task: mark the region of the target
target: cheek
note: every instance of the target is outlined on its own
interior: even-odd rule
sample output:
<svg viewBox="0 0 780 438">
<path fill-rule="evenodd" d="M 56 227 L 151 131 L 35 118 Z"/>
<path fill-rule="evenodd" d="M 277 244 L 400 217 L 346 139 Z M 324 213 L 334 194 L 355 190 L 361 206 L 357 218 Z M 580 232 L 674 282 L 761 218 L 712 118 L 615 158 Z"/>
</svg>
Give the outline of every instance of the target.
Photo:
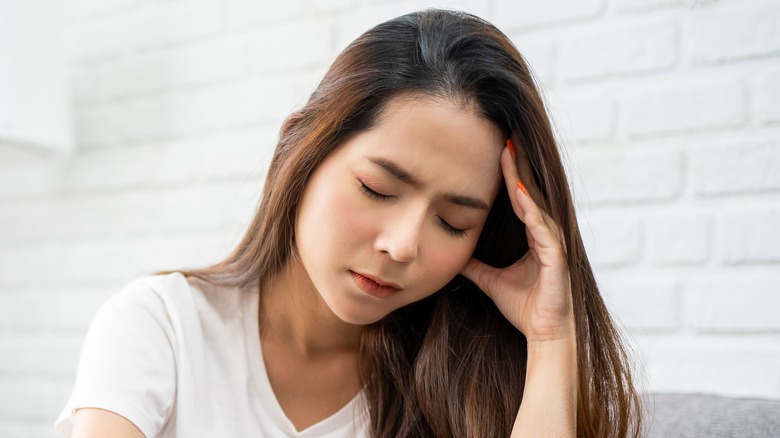
<svg viewBox="0 0 780 438">
<path fill-rule="evenodd" d="M 462 244 L 440 245 L 432 248 L 429 261 L 423 268 L 430 280 L 427 289 L 433 292 L 441 288 L 459 273 L 471 257 L 475 245 L 469 242 L 463 242 Z"/>
<path fill-rule="evenodd" d="M 351 248 L 355 243 L 364 239 L 369 231 L 368 226 L 369 222 L 362 213 L 355 195 L 349 193 L 350 187 L 346 187 L 342 184 L 318 184 L 307 200 L 305 214 L 302 218 L 306 223 L 302 225 L 306 228 L 304 238 L 310 239 L 309 245 L 316 245 L 321 253 L 320 256 L 327 257 L 331 260 L 348 260 L 344 257 L 351 253 Z"/>
</svg>

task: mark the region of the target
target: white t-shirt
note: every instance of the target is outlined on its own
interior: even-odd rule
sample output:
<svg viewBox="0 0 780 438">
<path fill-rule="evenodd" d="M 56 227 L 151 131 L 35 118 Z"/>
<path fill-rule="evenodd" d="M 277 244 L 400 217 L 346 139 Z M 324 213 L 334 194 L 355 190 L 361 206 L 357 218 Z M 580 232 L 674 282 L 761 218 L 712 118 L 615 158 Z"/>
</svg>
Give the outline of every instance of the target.
<svg viewBox="0 0 780 438">
<path fill-rule="evenodd" d="M 334 415 L 299 432 L 285 415 L 273 393 L 263 361 L 258 328 L 258 311 L 259 295 L 257 290 L 217 287 L 196 279 L 188 280 L 178 272 L 167 275 L 143 277 L 132 282 L 104 304 L 93 320 L 83 346 L 74 389 L 55 426 L 59 438 L 70 436 L 72 414 L 76 408 L 95 407 L 114 412 L 130 420 L 149 438 L 238 437 L 316 437 L 332 438 L 368 436 L 368 417 L 362 392 Z"/>
</svg>

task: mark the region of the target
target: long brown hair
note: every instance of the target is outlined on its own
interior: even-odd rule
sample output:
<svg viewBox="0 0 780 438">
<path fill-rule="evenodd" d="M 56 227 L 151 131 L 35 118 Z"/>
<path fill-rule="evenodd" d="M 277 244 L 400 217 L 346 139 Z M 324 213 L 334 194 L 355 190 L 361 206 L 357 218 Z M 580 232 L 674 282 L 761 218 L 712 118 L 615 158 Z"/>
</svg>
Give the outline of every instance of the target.
<svg viewBox="0 0 780 438">
<path fill-rule="evenodd" d="M 303 108 L 291 115 L 282 131 L 269 169 L 258 210 L 240 245 L 225 260 L 206 268 L 181 272 L 219 285 L 244 286 L 261 283 L 279 271 L 295 252 L 294 222 L 304 188 L 316 167 L 347 138 L 374 126 L 390 98 L 410 92 L 453 99 L 473 105 L 486 118 L 522 144 L 528 155 L 535 179 L 543 195 L 542 206 L 562 229 L 571 281 L 577 337 L 578 373 L 577 436 L 612 437 L 639 436 L 642 427 L 640 399 L 633 383 L 629 361 L 622 342 L 599 293 L 578 228 L 568 183 L 545 108 L 528 66 L 510 40 L 491 24 L 470 14 L 443 10 L 425 10 L 389 20 L 364 33 L 339 55 Z M 527 351 L 525 337 L 503 317 L 491 300 L 472 283 L 459 275 L 434 295 L 398 310 L 366 328 L 361 342 L 360 365 L 370 414 L 372 435 L 376 437 L 434 436 L 489 437 L 509 436 L 523 395 Z M 505 190 L 499 191 L 473 255 L 497 267 L 509 266 L 528 250 L 523 223 L 513 213 Z"/>
</svg>

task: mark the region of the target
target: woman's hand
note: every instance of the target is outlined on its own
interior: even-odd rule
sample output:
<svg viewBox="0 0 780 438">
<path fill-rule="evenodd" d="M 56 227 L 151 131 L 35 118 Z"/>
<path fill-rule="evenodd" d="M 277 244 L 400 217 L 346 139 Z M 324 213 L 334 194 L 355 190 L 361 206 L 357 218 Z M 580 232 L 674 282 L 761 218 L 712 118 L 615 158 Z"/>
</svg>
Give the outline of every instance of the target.
<svg viewBox="0 0 780 438">
<path fill-rule="evenodd" d="M 527 337 L 528 345 L 574 337 L 574 324 L 569 271 L 566 262 L 560 228 L 537 204 L 542 195 L 533 178 L 527 156 L 522 148 L 518 146 L 519 170 L 514 155 L 511 138 L 501 156 L 501 166 L 512 207 L 516 215 L 525 223 L 529 249 L 525 255 L 509 267 L 499 269 L 472 258 L 460 273 L 473 282 L 492 299 L 505 317 Z"/>
</svg>

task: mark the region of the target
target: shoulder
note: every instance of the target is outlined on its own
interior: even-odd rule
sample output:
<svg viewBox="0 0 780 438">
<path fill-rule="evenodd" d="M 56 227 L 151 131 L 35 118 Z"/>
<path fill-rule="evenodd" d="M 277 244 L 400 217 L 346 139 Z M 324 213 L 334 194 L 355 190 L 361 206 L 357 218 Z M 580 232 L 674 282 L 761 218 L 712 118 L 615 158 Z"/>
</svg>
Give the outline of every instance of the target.
<svg viewBox="0 0 780 438">
<path fill-rule="evenodd" d="M 195 277 L 186 277 L 180 272 L 140 277 L 130 282 L 109 298 L 103 306 L 102 312 L 121 309 L 125 311 L 137 311 L 165 317 L 172 320 L 187 319 L 194 316 L 198 319 L 215 317 L 222 320 L 240 315 L 245 309 L 248 301 L 256 300 L 256 289 L 251 287 L 244 288 L 216 285 Z"/>
<path fill-rule="evenodd" d="M 112 294 L 95 315 L 83 343 L 74 390 L 57 423 L 60 436 L 69 436 L 73 411 L 87 407 L 102 409 L 122 416 L 138 427 L 147 436 L 155 436 L 172 416 L 177 416 L 187 403 L 176 403 L 177 390 L 189 394 L 202 383 L 198 380 L 208 375 L 214 362 L 226 363 L 235 362 L 235 350 L 223 346 L 242 342 L 242 333 L 257 300 L 257 294 L 243 293 L 252 290 L 218 286 L 177 273 L 139 277 Z"/>
</svg>

